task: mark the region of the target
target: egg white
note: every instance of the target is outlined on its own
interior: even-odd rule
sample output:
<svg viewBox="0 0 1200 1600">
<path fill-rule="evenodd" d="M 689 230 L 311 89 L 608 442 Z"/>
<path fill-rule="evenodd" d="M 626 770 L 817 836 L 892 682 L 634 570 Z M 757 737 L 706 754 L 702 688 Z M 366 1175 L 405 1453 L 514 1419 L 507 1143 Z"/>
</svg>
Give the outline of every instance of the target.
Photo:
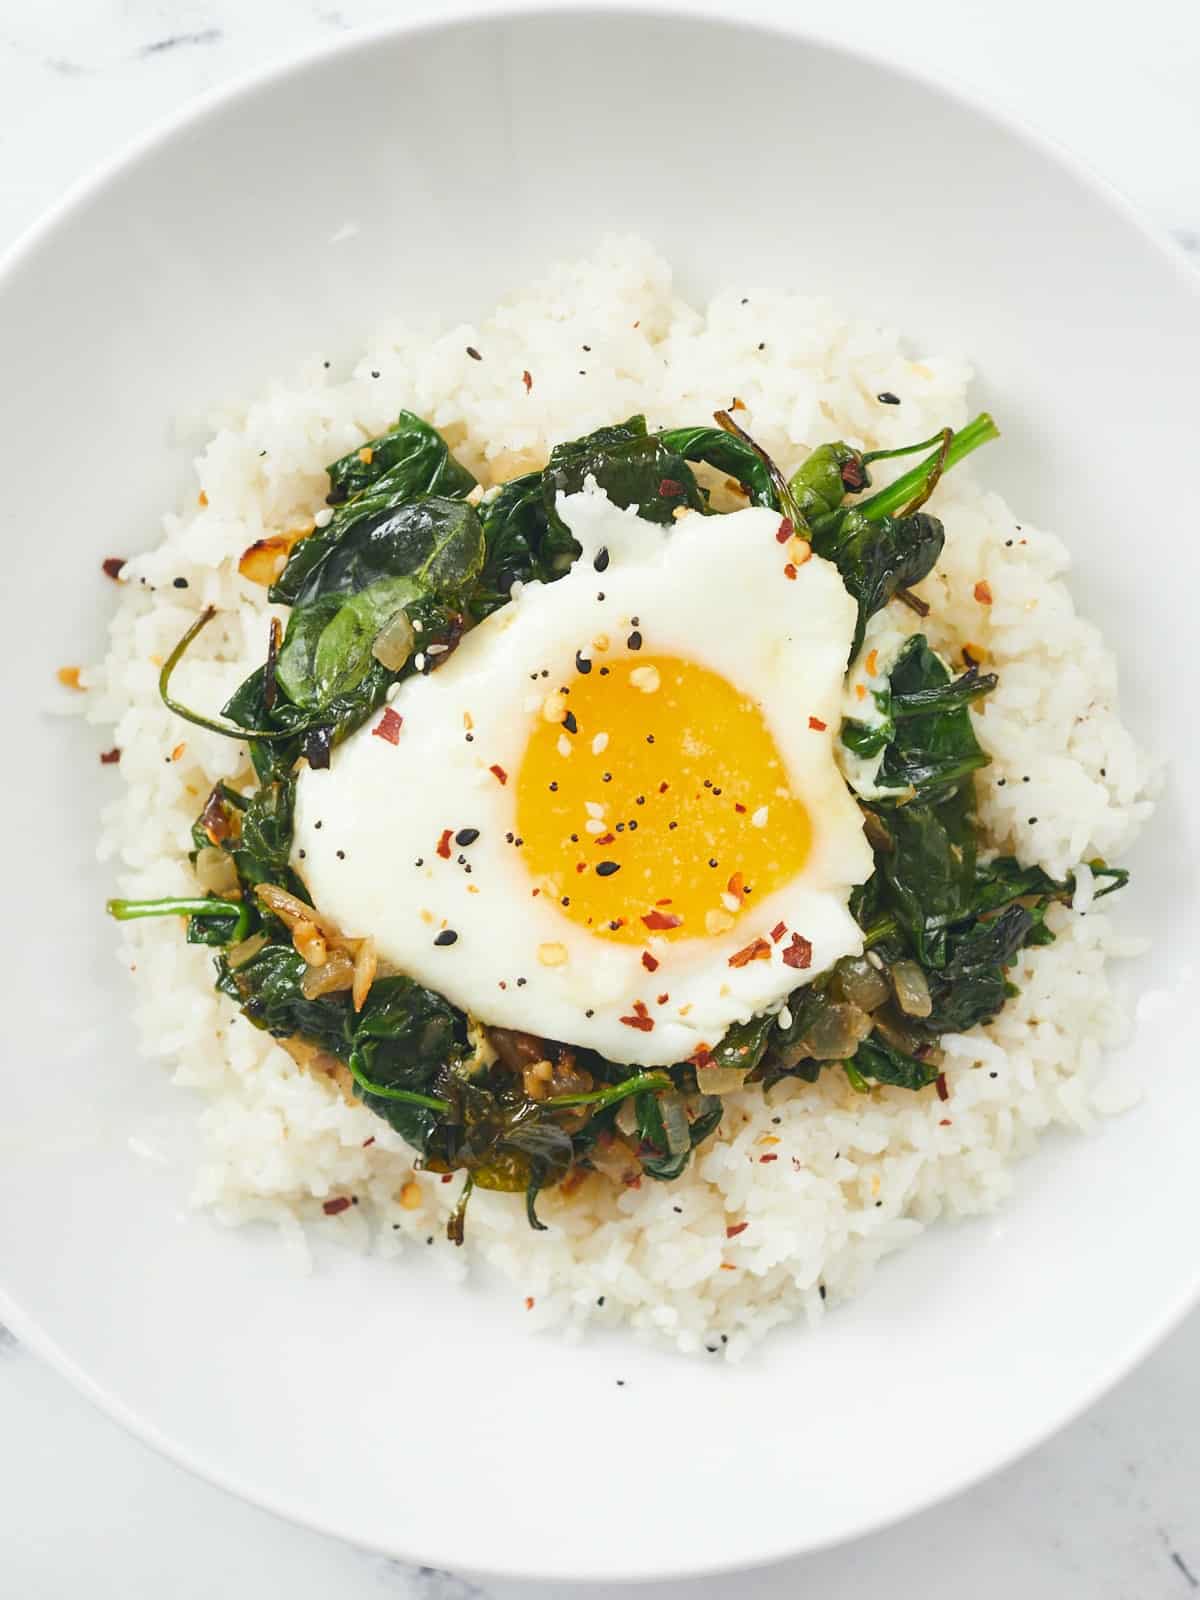
<svg viewBox="0 0 1200 1600">
<path fill-rule="evenodd" d="M 292 862 L 319 908 L 352 936 L 373 936 L 381 957 L 485 1022 L 593 1048 L 613 1060 L 649 1066 L 676 1062 L 718 1041 L 730 1025 L 779 1005 L 788 992 L 861 947 L 861 933 L 846 909 L 850 890 L 873 870 L 860 818 L 833 756 L 856 609 L 833 564 L 812 557 L 785 581 L 778 515 L 761 507 L 713 517 L 689 514 L 665 530 L 615 506 L 590 482 L 583 492 L 559 500 L 559 511 L 584 550 L 572 570 L 554 585 L 527 584 L 510 604 L 470 632 L 443 666 L 401 685 L 390 708 L 404 719 L 396 744 L 375 735 L 379 713 L 335 751 L 329 770 L 302 770 L 298 785 Z M 802 872 L 717 936 L 620 944 L 592 934 L 539 894 L 514 844 L 517 778 L 525 745 L 549 685 L 571 681 L 576 651 L 602 632 L 623 639 L 635 614 L 648 652 L 681 656 L 721 674 L 759 704 L 814 833 Z M 812 942 L 812 965 L 804 972 L 788 967 L 773 944 L 770 958 L 731 968 L 728 958 L 781 921 Z M 471 828 L 480 836 L 445 859 L 436 853 L 441 834 Z M 640 998 L 655 1018 L 653 1031 L 637 1031 L 619 1021 Z M 662 963 L 651 980 L 640 958 L 645 947 Z M 565 947 L 566 961 L 544 965 L 545 946 Z M 592 564 L 601 547 L 609 553 L 602 576 Z M 446 929 L 458 935 L 452 945 L 434 943 Z M 656 1006 L 656 991 L 670 993 L 669 1005 Z"/>
</svg>

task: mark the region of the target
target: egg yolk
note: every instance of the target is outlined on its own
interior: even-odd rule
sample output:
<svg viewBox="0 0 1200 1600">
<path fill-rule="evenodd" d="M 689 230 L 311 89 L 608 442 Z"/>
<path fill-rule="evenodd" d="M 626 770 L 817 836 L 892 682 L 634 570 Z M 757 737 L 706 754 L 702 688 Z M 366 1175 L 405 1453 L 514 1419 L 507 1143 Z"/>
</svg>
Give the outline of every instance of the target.
<svg viewBox="0 0 1200 1600">
<path fill-rule="evenodd" d="M 553 898 L 563 916 L 599 935 L 625 943 L 643 943 L 652 935 L 674 939 L 718 936 L 801 871 L 809 850 L 812 830 L 808 814 L 789 786 L 785 767 L 759 705 L 723 677 L 683 657 L 638 654 L 594 662 L 561 687 L 546 679 L 547 696 L 529 738 L 517 778 L 516 801 L 521 854 L 537 892 Z"/>
</svg>

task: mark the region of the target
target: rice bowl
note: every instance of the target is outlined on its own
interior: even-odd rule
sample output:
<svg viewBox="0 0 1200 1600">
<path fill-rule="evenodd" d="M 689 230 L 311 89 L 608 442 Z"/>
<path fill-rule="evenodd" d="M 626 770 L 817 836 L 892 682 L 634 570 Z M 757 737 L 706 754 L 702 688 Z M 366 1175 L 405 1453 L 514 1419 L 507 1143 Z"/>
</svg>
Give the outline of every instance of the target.
<svg viewBox="0 0 1200 1600">
<path fill-rule="evenodd" d="M 1051 908 L 1052 946 L 1023 952 L 1010 976 L 1019 994 L 992 1024 L 945 1038 L 946 1066 L 937 1095 L 880 1089 L 867 1099 L 834 1077 L 727 1096 L 721 1132 L 678 1183 L 626 1189 L 596 1182 L 568 1200 L 548 1193 L 541 1209 L 550 1233 L 534 1237 L 507 1195 L 477 1195 L 467 1249 L 499 1267 L 530 1306 L 530 1326 L 627 1322 L 688 1352 L 718 1351 L 736 1362 L 771 1326 L 799 1315 L 811 1320 L 861 1288 L 875 1262 L 937 1219 L 989 1212 L 1009 1194 L 1015 1164 L 1050 1124 L 1084 1129 L 1134 1096 L 1105 1077 L 1103 1051 L 1124 1037 L 1129 1013 L 1106 963 L 1141 949 L 1093 899 L 1088 858 L 1122 854 L 1149 813 L 1150 769 L 1119 717 L 1115 665 L 1097 630 L 1076 615 L 1061 575 L 1068 561 L 1060 542 L 1016 518 L 998 497 L 957 474 L 940 485 L 933 504 L 949 529 L 946 549 L 925 589 L 931 643 L 949 654 L 976 649 L 1001 680 L 974 721 L 991 763 L 976 779 L 980 820 L 990 843 L 1059 875 L 1079 871 L 1073 906 Z M 186 857 L 198 798 L 245 766 L 241 747 L 174 721 L 158 701 L 157 668 L 197 611 L 217 606 L 220 633 L 180 671 L 191 699 L 217 705 L 231 694 L 259 656 L 268 608 L 263 587 L 237 573 L 247 549 L 309 519 L 324 497 L 323 465 L 381 432 L 401 405 L 425 414 L 482 482 L 503 482 L 543 462 L 554 439 L 641 409 L 656 427 L 682 423 L 727 402 L 733 373 L 744 422 L 788 471 L 814 438 L 831 432 L 880 450 L 965 418 L 969 371 L 960 359 L 906 354 L 896 333 L 845 317 L 821 299 L 738 285 L 697 311 L 675 294 L 669 265 L 643 241 L 622 236 L 513 296 L 484 321 L 436 330 L 415 314 L 382 329 L 350 372 L 335 374 L 320 353 L 221 428 L 197 463 L 200 506 L 166 520 L 163 543 L 127 564 L 107 661 L 84 674 L 86 714 L 120 750 L 121 796 L 107 809 L 101 854 L 119 864 L 123 895 L 172 895 L 194 888 Z M 457 1198 L 390 1127 L 244 1023 L 213 990 L 207 951 L 183 946 L 173 928 L 138 923 L 123 929 L 118 958 L 133 970 L 142 1048 L 173 1065 L 178 1082 L 204 1089 L 207 1151 L 193 1197 L 227 1223 L 269 1219 L 302 1251 L 305 1223 L 336 1230 L 340 1241 L 390 1257 L 440 1243 Z M 463 1275 L 466 1263 L 443 1246 L 436 1252 L 448 1274 Z"/>
</svg>

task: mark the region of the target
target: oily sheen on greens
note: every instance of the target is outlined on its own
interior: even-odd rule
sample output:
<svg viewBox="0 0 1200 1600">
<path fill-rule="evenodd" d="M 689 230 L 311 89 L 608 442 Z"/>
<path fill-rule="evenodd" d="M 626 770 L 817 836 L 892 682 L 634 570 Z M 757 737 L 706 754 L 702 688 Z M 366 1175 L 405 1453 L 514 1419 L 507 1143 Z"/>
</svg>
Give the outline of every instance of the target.
<svg viewBox="0 0 1200 1600">
<path fill-rule="evenodd" d="M 570 1089 L 534 1100 L 511 1063 L 476 1050 L 467 1016 L 443 998 L 402 975 L 376 977 L 357 1011 L 347 990 L 307 998 L 304 963 L 288 927 L 254 891 L 272 885 L 306 903 L 306 889 L 289 867 L 296 763 L 327 764 L 333 747 L 380 707 L 393 684 L 445 661 L 466 628 L 507 603 L 514 583 L 552 582 L 570 568 L 579 551 L 555 504 L 593 477 L 615 503 L 664 525 L 682 508 L 713 514 L 693 465 L 702 462 L 740 484 L 748 501 L 774 509 L 838 568 L 859 609 L 856 651 L 868 618 L 931 571 L 944 542 L 941 523 L 919 509 L 941 473 L 996 432 L 989 417 L 899 451 L 864 453 L 838 440 L 818 447 L 789 481 L 725 412 L 709 425 L 650 433 L 640 415 L 554 447 L 545 467 L 470 502 L 475 482 L 430 424 L 404 411 L 391 430 L 329 466 L 331 517 L 295 547 L 269 598 L 291 608 L 282 639 L 272 632 L 263 663 L 230 698 L 219 721 L 179 705 L 169 694 L 170 671 L 207 616 L 195 623 L 163 671 L 162 696 L 182 715 L 248 742 L 259 785 L 249 794 L 218 783 L 195 824 L 193 846 L 229 856 L 241 894 L 190 902 L 111 902 L 116 917 L 187 913 L 189 939 L 216 948 L 217 984 L 255 1025 L 282 1039 L 299 1040 L 347 1068 L 361 1102 L 399 1131 L 432 1170 L 466 1174 L 450 1235 L 461 1242 L 465 1203 L 473 1186 L 520 1192 L 536 1229 L 536 1195 L 619 1140 L 648 1179 L 673 1181 L 722 1120 L 722 1098 L 706 1088 L 804 1079 L 836 1067 L 863 1093 L 878 1083 L 918 1091 L 938 1077 L 937 1037 L 994 1016 L 1009 993 L 1004 969 L 1021 946 L 1050 939 L 1044 912 L 1074 888 L 1007 858 L 979 864 L 971 776 L 984 762 L 967 709 L 996 682 L 972 667 L 955 679 L 920 634 L 901 650 L 871 726 L 848 722 L 841 737 L 860 756 L 878 756 L 881 797 L 863 806 L 877 869 L 851 902 L 872 956 L 848 959 L 793 994 L 784 1013 L 736 1025 L 706 1058 L 641 1072 L 551 1040 L 533 1041 Z M 887 489 L 866 497 L 872 460 L 925 450 L 931 452 Z M 423 648 L 387 665 L 375 654 L 378 640 L 405 619 Z M 1097 862 L 1107 892 L 1125 880 Z"/>
</svg>

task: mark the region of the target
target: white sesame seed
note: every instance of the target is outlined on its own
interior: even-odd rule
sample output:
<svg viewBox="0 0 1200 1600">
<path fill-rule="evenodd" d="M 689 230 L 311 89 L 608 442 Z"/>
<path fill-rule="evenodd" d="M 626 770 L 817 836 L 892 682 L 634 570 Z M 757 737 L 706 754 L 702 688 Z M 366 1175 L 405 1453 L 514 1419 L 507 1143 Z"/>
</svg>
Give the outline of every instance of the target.
<svg viewBox="0 0 1200 1600">
<path fill-rule="evenodd" d="M 605 811 L 605 806 L 600 803 L 588 800 L 585 804 L 585 808 L 589 816 L 593 818 L 602 818 Z"/>
<path fill-rule="evenodd" d="M 750 819 L 753 826 L 760 829 L 766 827 L 768 819 L 768 806 L 762 806 L 753 813 Z"/>
<path fill-rule="evenodd" d="M 449 646 L 441 643 L 434 643 L 427 647 L 427 654 L 431 656 L 439 655 L 445 653 L 449 650 Z"/>
<path fill-rule="evenodd" d="M 784 1030 L 790 1029 L 793 1022 L 793 1016 L 789 1008 L 785 1006 L 779 1011 L 777 1020 L 779 1027 Z"/>
<path fill-rule="evenodd" d="M 543 720 L 551 724 L 560 724 L 565 721 L 567 714 L 567 708 L 564 698 L 555 693 L 551 693 L 546 695 L 541 704 L 541 713 Z"/>
<path fill-rule="evenodd" d="M 413 617 L 411 620 L 414 631 L 415 632 L 419 633 L 423 631 L 423 623 L 419 618 Z"/>
<path fill-rule="evenodd" d="M 561 734 L 558 739 L 556 748 L 559 754 L 564 757 L 569 757 L 572 750 L 572 745 L 571 741 L 565 734 Z"/>
<path fill-rule="evenodd" d="M 585 825 L 585 830 L 590 834 L 602 834 L 605 830 L 606 824 L 600 820 L 592 818 Z"/>
<path fill-rule="evenodd" d="M 518 600 L 523 592 L 525 584 L 519 579 L 514 581 L 510 588 L 510 598 L 514 601 Z"/>
<path fill-rule="evenodd" d="M 327 507 L 317 512 L 314 516 L 314 526 L 317 528 L 324 528 L 330 523 L 334 515 L 333 508 Z"/>
<path fill-rule="evenodd" d="M 601 753 L 607 748 L 609 741 L 609 736 L 606 732 L 602 732 L 595 735 L 592 741 L 591 746 L 592 753 L 597 755 Z"/>
<path fill-rule="evenodd" d="M 723 892 L 721 898 L 723 906 L 729 911 L 735 913 L 741 909 L 741 903 L 738 897 L 728 892 Z"/>
<path fill-rule="evenodd" d="M 414 669 L 418 672 L 423 671 L 426 663 L 425 653 L 419 652 L 414 656 Z"/>
</svg>

